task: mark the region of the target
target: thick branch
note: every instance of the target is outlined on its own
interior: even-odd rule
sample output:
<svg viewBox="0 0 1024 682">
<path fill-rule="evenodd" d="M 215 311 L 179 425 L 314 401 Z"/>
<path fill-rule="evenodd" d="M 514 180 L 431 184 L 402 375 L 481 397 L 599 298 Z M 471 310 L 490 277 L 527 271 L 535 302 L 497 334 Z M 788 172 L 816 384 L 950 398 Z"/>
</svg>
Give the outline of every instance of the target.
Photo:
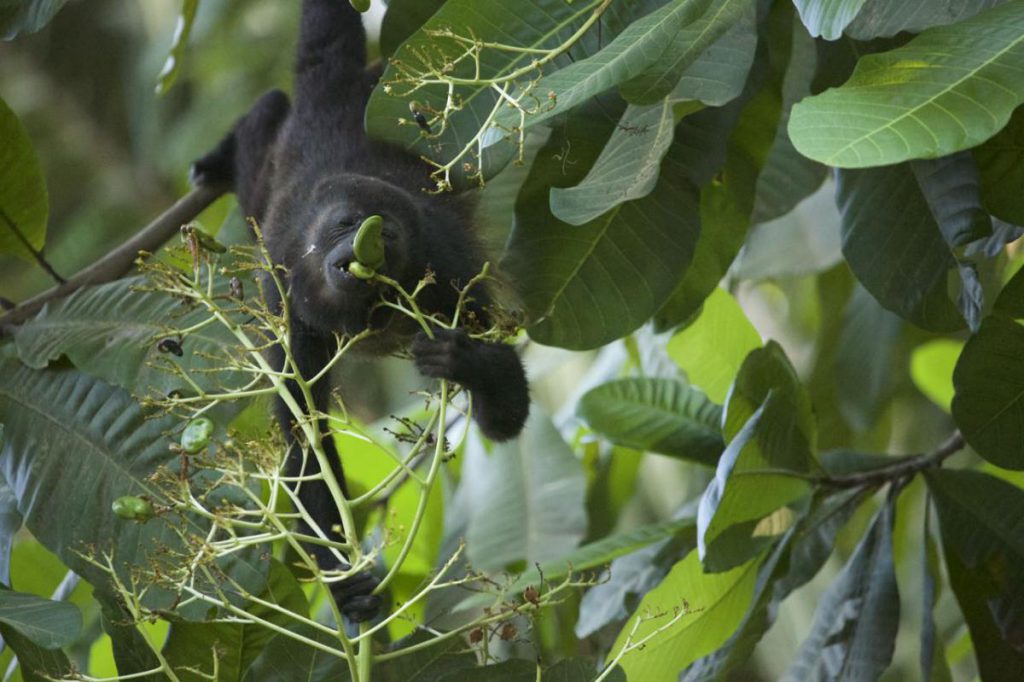
<svg viewBox="0 0 1024 682">
<path fill-rule="evenodd" d="M 226 192 L 225 187 L 201 187 L 190 192 L 130 239 L 95 262 L 77 273 L 65 282 L 39 294 L 15 307 L 0 317 L 0 328 L 4 329 L 24 321 L 40 310 L 45 303 L 68 295 L 85 286 L 113 281 L 130 271 L 140 251 L 153 252 L 178 232 L 181 226 L 196 218 L 204 209 Z"/>
<path fill-rule="evenodd" d="M 948 439 L 932 452 L 903 459 L 892 465 L 866 471 L 843 475 L 834 475 L 821 478 L 818 482 L 825 487 L 844 488 L 866 487 L 883 484 L 895 480 L 907 478 L 927 469 L 939 466 L 944 460 L 964 448 L 966 444 L 960 432 L 956 430 Z"/>
</svg>

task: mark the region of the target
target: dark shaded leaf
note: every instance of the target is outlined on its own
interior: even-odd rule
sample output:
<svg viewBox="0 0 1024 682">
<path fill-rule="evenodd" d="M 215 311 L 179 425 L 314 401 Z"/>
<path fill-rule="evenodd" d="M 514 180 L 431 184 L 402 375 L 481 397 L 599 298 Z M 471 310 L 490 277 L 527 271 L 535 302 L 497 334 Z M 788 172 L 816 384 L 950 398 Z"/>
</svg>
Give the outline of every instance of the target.
<svg viewBox="0 0 1024 682">
<path fill-rule="evenodd" d="M 380 41 L 380 48 L 382 56 L 389 57 L 397 51 L 400 45 L 422 27 L 433 14 L 445 4 L 445 0 L 389 0 L 388 9 L 381 26 Z"/>
<path fill-rule="evenodd" d="M 1011 484 L 984 473 L 969 470 L 951 471 L 933 469 L 924 473 L 938 513 L 945 557 L 951 585 L 969 628 L 981 679 L 999 681 L 1018 680 L 1024 661 L 1024 595 L 1020 588 L 1024 575 L 1024 492 Z"/>
<path fill-rule="evenodd" d="M 44 177 L 27 132 L 17 117 L 4 101 L 0 98 L 0 138 L 5 142 L 0 148 L 0 254 L 12 254 L 29 261 L 34 260 L 31 249 L 39 253 L 44 246 L 48 217 L 48 196 Z M 0 7 L 0 32 L 5 10 Z"/>
<path fill-rule="evenodd" d="M 857 15 L 866 0 L 793 0 L 800 14 L 800 18 L 810 34 L 815 37 L 821 37 L 827 40 L 835 40 L 839 38 L 845 28 Z"/>
<path fill-rule="evenodd" d="M 53 650 L 67 645 L 77 637 L 82 627 L 82 614 L 75 605 L 67 602 L 54 601 L 31 594 L 0 588 L 0 622 L 8 628 L 13 629 L 34 644 L 44 649 Z"/>
<path fill-rule="evenodd" d="M 936 26 L 956 23 L 998 4 L 1004 0 L 902 0 L 895 2 L 888 0 L 867 0 L 856 17 L 845 29 L 846 34 L 858 40 L 868 40 L 878 37 L 889 37 L 903 31 L 915 33 Z"/>
<path fill-rule="evenodd" d="M 72 673 L 73 667 L 64 652 L 60 650 L 47 650 L 37 645 L 13 628 L 4 624 L 0 624 L 0 636 L 5 644 L 11 648 L 18 660 L 19 670 L 23 682 L 46 682 L 53 679 L 64 679 Z"/>
<path fill-rule="evenodd" d="M 894 569 L 892 549 L 892 533 L 895 499 L 892 495 L 876 516 L 872 525 L 835 581 L 820 599 L 811 631 L 783 679 L 792 682 L 816 679 L 874 680 L 879 678 L 891 662 L 899 621 L 900 602 Z"/>
<path fill-rule="evenodd" d="M 1020 189 L 1024 184 L 1024 110 L 1018 108 L 1010 118 L 1008 124 L 993 137 L 973 150 L 979 169 L 982 186 L 982 197 L 986 209 L 1001 220 L 1020 225 L 1024 223 L 1024 202 L 1021 202 Z"/>
<path fill-rule="evenodd" d="M 20 33 L 25 32 L 36 32 L 48 23 L 68 0 L 7 0 L 0 5 L 0 39 L 10 40 Z"/>
</svg>

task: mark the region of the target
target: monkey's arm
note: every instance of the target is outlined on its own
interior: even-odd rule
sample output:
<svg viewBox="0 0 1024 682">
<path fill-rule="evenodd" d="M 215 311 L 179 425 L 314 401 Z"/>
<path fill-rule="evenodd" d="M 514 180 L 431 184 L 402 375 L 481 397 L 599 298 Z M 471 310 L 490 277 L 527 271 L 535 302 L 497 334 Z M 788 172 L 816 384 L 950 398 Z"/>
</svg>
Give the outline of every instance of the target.
<svg viewBox="0 0 1024 682">
<path fill-rule="evenodd" d="M 410 347 L 418 370 L 426 376 L 455 381 L 471 392 L 473 404 L 473 415 L 484 434 L 492 440 L 501 441 L 513 438 L 522 430 L 529 413 L 528 385 L 522 364 L 514 348 L 504 344 L 488 343 L 472 339 L 462 330 L 436 329 L 432 340 L 424 332 L 418 335 Z"/>
</svg>

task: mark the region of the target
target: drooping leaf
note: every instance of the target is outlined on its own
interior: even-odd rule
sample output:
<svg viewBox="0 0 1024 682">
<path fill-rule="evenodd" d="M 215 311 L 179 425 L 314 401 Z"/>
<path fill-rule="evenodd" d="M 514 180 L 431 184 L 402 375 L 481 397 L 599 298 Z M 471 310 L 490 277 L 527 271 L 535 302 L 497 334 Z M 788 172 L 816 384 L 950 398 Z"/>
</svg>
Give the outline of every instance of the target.
<svg viewBox="0 0 1024 682">
<path fill-rule="evenodd" d="M 157 94 L 163 94 L 167 92 L 175 81 L 185 54 L 185 50 L 199 4 L 199 0 L 183 0 L 182 9 L 177 19 L 170 49 L 168 56 L 158 77 L 158 83 L 156 87 Z"/>
<path fill-rule="evenodd" d="M 603 384 L 582 396 L 577 409 L 579 414 L 591 428 L 619 445 L 673 456 L 713 465 L 724 447 L 721 435 L 721 409 L 699 391 L 679 381 L 653 378 L 621 379 Z"/>
<path fill-rule="evenodd" d="M 475 567 L 485 569 L 500 569 L 511 563 L 525 561 L 529 565 L 559 558 L 570 552 L 581 540 L 586 529 L 585 506 L 585 478 L 579 462 L 545 415 L 535 406 L 525 429 L 517 440 L 495 445 L 492 452 L 485 454 L 480 446 L 467 453 L 463 466 L 463 485 L 472 485 L 473 513 L 466 533 L 467 555 Z"/>
<path fill-rule="evenodd" d="M 942 638 L 937 629 L 933 612 L 940 595 L 941 573 L 938 545 L 929 526 L 931 515 L 930 506 L 926 506 L 923 526 L 924 542 L 922 548 L 922 580 L 921 585 L 923 595 L 920 658 L 923 682 L 952 682 L 952 675 L 947 662 Z"/>
<path fill-rule="evenodd" d="M 744 0 L 712 0 L 711 4 L 700 17 L 683 27 L 656 61 L 644 72 L 632 79 L 621 84 L 619 89 L 624 99 L 633 104 L 647 105 L 654 104 L 673 91 L 679 96 L 717 106 L 738 95 L 750 66 L 756 44 L 755 5 Z"/>
<path fill-rule="evenodd" d="M 713 401 L 724 402 L 729 388 L 748 353 L 761 346 L 761 336 L 751 324 L 735 299 L 723 289 L 715 288 L 705 302 L 701 313 L 693 323 L 671 337 L 667 345 L 667 353 L 686 374 L 691 384 L 699 388 Z"/>
<path fill-rule="evenodd" d="M 4 101 L 0 98 L 0 138 L 5 142 L 0 147 L 0 254 L 12 254 L 26 260 L 33 260 L 32 251 L 40 252 L 44 244 L 48 218 L 48 195 L 42 171 L 27 132 L 17 117 Z M 0 9 L 0 21 L 4 18 Z"/>
<path fill-rule="evenodd" d="M 1019 676 L 1024 657 L 1019 645 L 1024 635 L 1024 596 L 1019 588 L 1024 575 L 1024 532 L 1021 527 L 1024 516 L 1024 493 L 1016 486 L 981 472 L 965 470 L 952 471 L 932 469 L 924 475 L 937 508 L 945 559 L 951 585 L 971 634 L 980 677 L 986 680 L 1013 680 Z"/>
<path fill-rule="evenodd" d="M 892 495 L 876 516 L 870 528 L 837 578 L 820 599 L 811 631 L 783 679 L 789 682 L 812 679 L 842 679 L 859 680 L 878 679 L 891 663 L 899 621 L 900 603 L 894 567 L 892 536 L 895 500 Z"/>
<path fill-rule="evenodd" d="M 66 646 L 78 635 L 82 627 L 82 614 L 74 604 L 46 599 L 35 595 L 2 588 L 0 592 L 0 624 L 15 630 L 32 643 L 44 649 L 51 650 Z"/>
<path fill-rule="evenodd" d="M 695 660 L 717 649 L 738 626 L 749 603 L 757 576 L 758 562 L 752 562 L 723 573 L 709 574 L 704 572 L 696 552 L 691 552 L 679 562 L 659 585 L 644 596 L 630 620 L 625 623 L 609 656 L 615 656 L 622 648 L 639 641 L 661 628 L 665 629 L 646 641 L 644 647 L 627 652 L 620 661 L 630 680 L 661 680 L 676 679 L 679 671 Z M 680 619 L 669 627 L 667 623 L 677 615 Z"/>
<path fill-rule="evenodd" d="M 810 34 L 815 37 L 821 37 L 827 40 L 835 40 L 840 37 L 844 29 L 858 14 L 866 0 L 794 0 L 802 21 Z"/>
<path fill-rule="evenodd" d="M 495 119 L 495 125 L 508 129 L 518 126 L 528 128 L 566 111 L 598 94 L 643 74 L 653 65 L 659 64 L 684 27 L 693 23 L 710 10 L 711 0 L 669 0 L 663 7 L 634 22 L 598 53 L 545 76 L 529 87 L 539 93 L 555 92 L 554 106 L 543 108 L 521 121 L 519 111 L 506 107 L 501 109 Z M 697 39 L 703 48 L 709 45 L 729 27 L 731 22 L 713 22 Z M 674 67 L 679 73 L 695 61 L 702 50 L 688 50 L 673 55 Z M 722 6 L 738 9 L 740 3 L 730 2 Z"/>
<path fill-rule="evenodd" d="M 998 4 L 1005 0 L 901 0 L 895 3 L 888 0 L 866 0 L 856 17 L 847 27 L 844 33 L 858 40 L 869 40 L 879 37 L 890 37 L 904 31 L 914 33 L 936 26 L 956 23 Z"/>
<path fill-rule="evenodd" d="M 562 45 L 601 4 L 594 0 L 584 3 L 567 3 L 561 0 L 527 0 L 512 6 L 501 0 L 449 0 L 397 50 L 371 96 L 366 113 L 367 132 L 373 137 L 403 147 L 441 164 L 449 162 L 462 150 L 468 148 L 473 152 L 463 160 L 474 167 L 467 171 L 461 162 L 451 169 L 453 185 L 479 170 L 485 179 L 493 176 L 515 157 L 518 135 L 492 127 L 491 115 L 503 109 L 503 99 L 489 82 L 518 72 L 526 81 L 540 74 L 531 64 L 537 59 L 537 50 L 552 50 Z M 459 110 L 450 116 L 443 130 L 434 129 L 435 137 L 426 137 L 408 115 L 410 102 L 416 101 L 427 114 L 443 111 L 449 94 L 446 85 L 427 84 L 414 89 L 419 74 L 428 77 L 439 70 L 464 81 L 455 85 L 452 95 L 459 104 Z M 649 11 L 653 3 L 612 4 L 601 16 L 602 34 L 605 40 L 616 37 L 640 12 Z M 570 52 L 579 64 L 598 49 L 597 31 L 589 31 Z M 548 88 L 535 88 L 523 105 L 541 110 L 548 108 Z M 476 61 L 468 56 L 469 44 L 475 41 L 526 49 L 484 48 L 479 57 L 479 74 Z M 570 62 L 564 55 L 545 67 L 547 71 Z M 598 89 L 580 93 L 585 100 L 600 93 Z"/>
<path fill-rule="evenodd" d="M 952 403 L 953 417 L 968 443 L 984 458 L 1001 467 L 1019 470 L 1024 468 L 1024 364 L 1020 360 L 1024 351 L 1024 327 L 1011 319 L 996 315 L 984 319 L 978 332 L 967 341 L 953 375 L 955 393 Z"/>
<path fill-rule="evenodd" d="M 546 201 L 551 182 L 564 177 L 558 153 L 568 153 L 559 135 L 552 138 L 541 152 L 517 203 L 516 222 L 504 262 L 505 269 L 517 283 L 533 323 L 527 328 L 532 339 L 545 344 L 575 349 L 595 348 L 637 329 L 659 308 L 691 258 L 699 230 L 697 189 L 687 180 L 682 147 L 674 142 L 662 164 L 657 186 L 646 198 L 622 203 L 590 223 L 575 228 L 560 222 L 547 210 Z"/>
<path fill-rule="evenodd" d="M 794 107 L 789 128 L 794 145 L 804 155 L 832 166 L 859 168 L 889 164 L 916 158 L 937 158 L 976 146 L 993 136 L 1006 124 L 1013 110 L 1024 100 L 1024 3 L 1008 2 L 956 24 L 926 30 L 901 48 L 861 58 L 851 79 L 841 87 L 807 99 Z"/>
<path fill-rule="evenodd" d="M 727 678 L 728 673 L 748 660 L 756 645 L 774 622 L 779 604 L 793 591 L 812 579 L 832 553 L 838 534 L 863 500 L 864 492 L 846 491 L 814 502 L 808 514 L 800 519 L 779 541 L 769 557 L 761 565 L 751 604 L 734 634 L 715 652 L 696 661 L 680 675 L 680 682 L 710 682 Z"/>
<path fill-rule="evenodd" d="M 0 476 L 0 583 L 11 585 L 10 565 L 12 548 L 15 534 L 22 526 L 22 520 L 17 508 L 17 499 L 13 492 L 4 479 Z M 0 423 L 0 443 L 2 443 L 3 425 Z"/>
<path fill-rule="evenodd" d="M 68 0 L 5 0 L 0 6 L 0 40 L 11 40 L 21 32 L 36 32 L 48 23 Z"/>
<path fill-rule="evenodd" d="M 884 307 L 923 328 L 935 331 L 950 331 L 963 327 L 963 319 L 949 295 L 947 284 L 949 273 L 957 263 L 932 214 L 913 173 L 907 164 L 867 170 L 845 170 L 838 172 L 836 200 L 842 214 L 843 248 L 847 261 L 861 283 Z"/>
</svg>

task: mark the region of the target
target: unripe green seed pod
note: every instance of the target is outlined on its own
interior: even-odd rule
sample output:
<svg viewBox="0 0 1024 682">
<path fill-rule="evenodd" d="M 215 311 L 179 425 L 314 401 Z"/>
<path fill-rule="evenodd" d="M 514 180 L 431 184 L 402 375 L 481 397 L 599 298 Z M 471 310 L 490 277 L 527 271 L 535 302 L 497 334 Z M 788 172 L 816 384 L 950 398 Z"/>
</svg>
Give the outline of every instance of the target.
<svg viewBox="0 0 1024 682">
<path fill-rule="evenodd" d="M 153 506 L 148 500 L 134 496 L 124 496 L 114 500 L 111 506 L 113 512 L 118 516 L 125 519 L 143 522 L 155 517 L 155 511 Z"/>
<path fill-rule="evenodd" d="M 214 431 L 214 425 L 212 421 L 204 416 L 191 421 L 182 433 L 180 441 L 181 448 L 188 454 L 195 454 L 206 448 Z"/>
<path fill-rule="evenodd" d="M 385 262 L 385 250 L 382 238 L 383 221 L 379 215 L 373 215 L 364 220 L 357 232 L 352 246 L 357 260 L 363 265 L 372 270 L 380 268 Z"/>
<path fill-rule="evenodd" d="M 350 3 L 354 9 L 361 13 L 364 13 L 368 11 L 371 3 L 370 0 L 350 0 Z"/>
<path fill-rule="evenodd" d="M 363 280 L 370 280 L 375 274 L 375 270 L 364 265 L 360 262 L 354 261 L 349 264 L 348 269 L 349 272 L 356 277 Z"/>
</svg>

